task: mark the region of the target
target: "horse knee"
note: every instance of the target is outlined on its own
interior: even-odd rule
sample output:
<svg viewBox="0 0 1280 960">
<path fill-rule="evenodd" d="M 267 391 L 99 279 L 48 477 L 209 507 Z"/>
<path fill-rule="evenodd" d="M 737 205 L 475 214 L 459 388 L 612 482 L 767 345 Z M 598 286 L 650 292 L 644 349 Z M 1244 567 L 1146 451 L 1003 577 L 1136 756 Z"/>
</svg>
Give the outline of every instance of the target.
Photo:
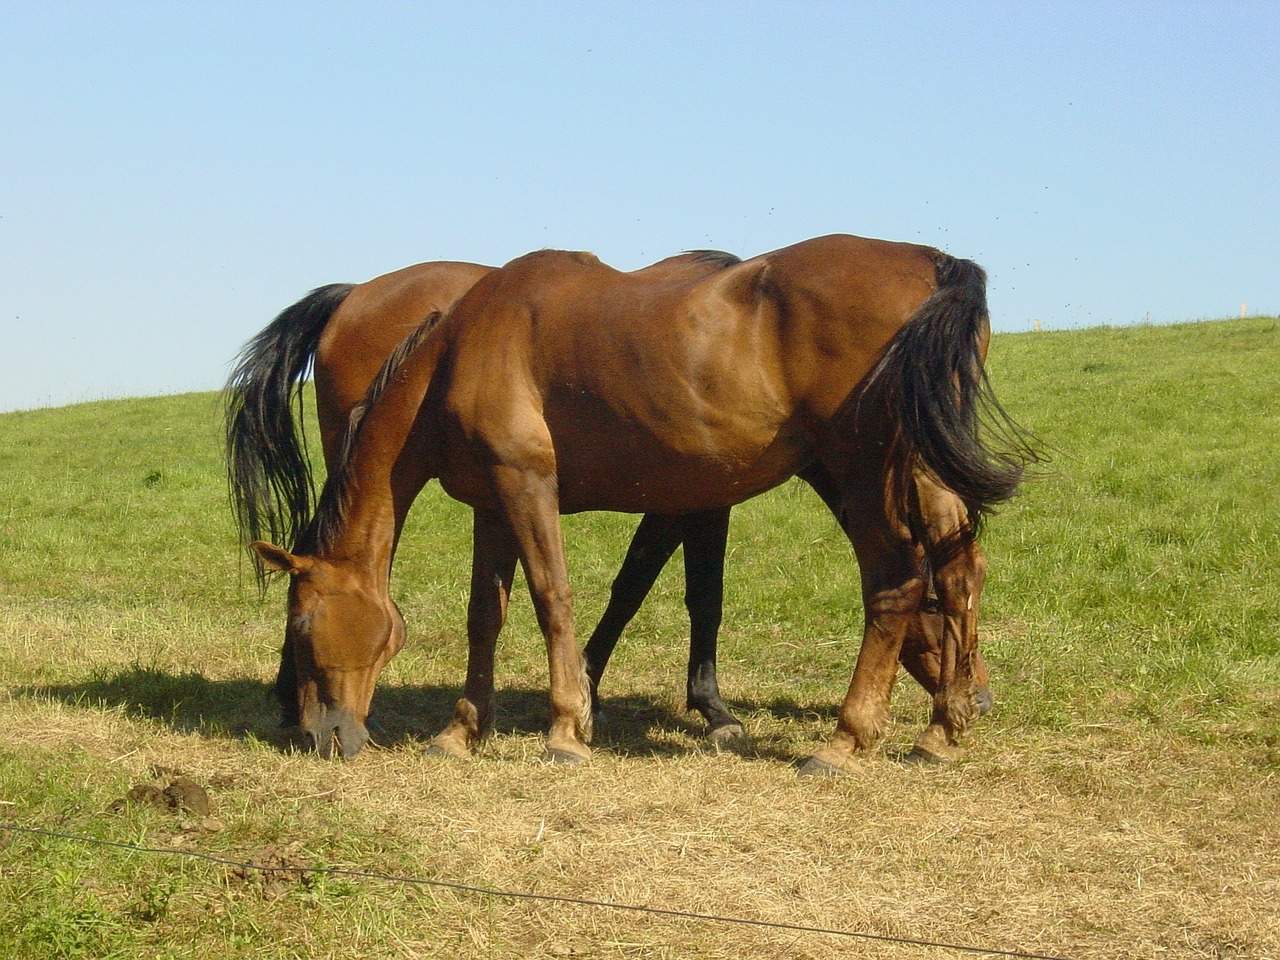
<svg viewBox="0 0 1280 960">
<path fill-rule="evenodd" d="M 921 608 L 925 599 L 924 580 L 917 575 L 908 578 L 896 585 L 868 591 L 864 599 L 864 603 L 867 619 L 874 621 L 886 617 L 915 616 Z"/>
</svg>

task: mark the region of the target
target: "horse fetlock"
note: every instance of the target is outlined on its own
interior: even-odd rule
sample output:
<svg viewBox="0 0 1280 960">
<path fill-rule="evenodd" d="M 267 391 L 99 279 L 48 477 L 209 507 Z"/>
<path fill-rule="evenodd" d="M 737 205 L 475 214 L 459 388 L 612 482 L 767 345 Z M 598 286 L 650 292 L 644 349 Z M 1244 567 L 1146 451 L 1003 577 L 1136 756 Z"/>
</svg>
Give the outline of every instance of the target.
<svg viewBox="0 0 1280 960">
<path fill-rule="evenodd" d="M 707 725 L 707 737 L 713 740 L 731 739 L 746 736 L 743 724 L 729 709 L 717 693 L 711 695 L 691 689 L 687 696 L 686 709 L 700 713 Z"/>
<path fill-rule="evenodd" d="M 890 716 L 887 706 L 882 707 L 865 707 L 851 710 L 846 708 L 842 713 L 837 732 L 831 743 L 847 743 L 851 752 L 868 753 L 874 751 L 887 733 L 890 725 Z"/>
<path fill-rule="evenodd" d="M 470 699 L 464 697 L 459 699 L 455 705 L 454 718 L 441 736 L 449 735 L 469 749 L 473 747 L 490 732 L 493 724 L 493 712 L 491 704 L 482 706 L 478 705 Z"/>
</svg>

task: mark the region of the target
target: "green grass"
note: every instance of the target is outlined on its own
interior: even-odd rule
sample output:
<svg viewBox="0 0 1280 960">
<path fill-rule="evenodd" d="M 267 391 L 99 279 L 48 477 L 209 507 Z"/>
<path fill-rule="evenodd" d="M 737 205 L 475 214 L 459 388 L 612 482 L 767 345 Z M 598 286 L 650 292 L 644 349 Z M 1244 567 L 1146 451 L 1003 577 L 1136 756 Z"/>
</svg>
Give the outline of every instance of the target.
<svg viewBox="0 0 1280 960">
<path fill-rule="evenodd" d="M 1060 450 L 1050 478 L 1029 487 L 1005 517 L 993 523 L 986 543 L 995 572 L 986 609 L 990 620 L 1024 623 L 1040 636 L 1002 665 L 1009 672 L 1041 672 L 1048 697 L 1071 696 L 1047 710 L 1095 723 L 1112 714 L 1143 718 L 1207 736 L 1228 726 L 1240 735 L 1274 736 L 1276 730 L 1277 580 L 1270 562 L 1280 541 L 1280 466 L 1275 439 L 1280 435 L 1280 372 L 1276 321 L 1251 321 L 1054 333 L 998 339 L 992 360 L 1006 402 Z"/>
<path fill-rule="evenodd" d="M 569 773 L 533 764 L 546 714 L 544 649 L 525 593 L 518 595 L 498 652 L 498 732 L 475 763 L 447 767 L 422 760 L 417 747 L 446 722 L 465 670 L 464 616 L 469 570 L 470 513 L 431 486 L 412 513 L 393 580 L 411 641 L 384 674 L 374 706 L 387 748 L 340 767 L 281 751 L 269 692 L 284 618 L 280 584 L 261 605 L 237 546 L 221 472 L 218 398 L 197 394 L 0 415 L 0 810 L 0 820 L 119 842 L 190 848 L 235 859 L 321 864 L 753 916 L 790 919 L 1077 956 L 1276 956 L 1280 849 L 1273 818 L 1280 777 L 1280 480 L 1280 321 L 1258 320 L 996 336 L 990 372 L 1006 408 L 1056 450 L 1052 465 L 989 523 L 983 542 L 990 564 L 981 628 L 999 707 L 971 734 L 969 760 L 925 775 L 892 763 L 926 719 L 924 695 L 901 682 L 886 754 L 845 784 L 797 783 L 792 768 L 829 733 L 856 654 L 862 620 L 851 550 L 815 496 L 795 482 L 734 510 L 720 661 L 723 690 L 753 733 L 753 753 L 717 755 L 682 710 L 687 631 L 680 564 L 672 563 L 621 644 L 604 685 L 611 720 L 589 769 Z M 841 956 L 917 957 L 918 951 L 573 910 L 316 874 L 272 885 L 214 864 L 0 831 L 0 957 L 375 956 Z M 565 519 L 581 639 L 601 612 L 635 519 L 590 514 Z M 176 769 L 211 784 L 213 822 L 121 800 L 137 782 L 162 782 Z"/>
</svg>

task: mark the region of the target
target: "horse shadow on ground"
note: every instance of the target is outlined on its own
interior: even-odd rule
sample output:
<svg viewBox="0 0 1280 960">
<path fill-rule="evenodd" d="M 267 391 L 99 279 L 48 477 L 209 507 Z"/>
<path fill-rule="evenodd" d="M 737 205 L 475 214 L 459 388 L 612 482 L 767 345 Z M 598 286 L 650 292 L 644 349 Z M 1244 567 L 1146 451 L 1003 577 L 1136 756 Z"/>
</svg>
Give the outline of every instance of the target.
<svg viewBox="0 0 1280 960">
<path fill-rule="evenodd" d="M 90 708 L 117 710 L 130 719 L 154 722 L 177 732 L 214 738 L 255 739 L 287 751 L 298 747 L 295 732 L 279 726 L 279 710 L 271 684 L 252 677 L 212 680 L 197 673 L 171 673 L 137 665 L 129 669 L 71 684 L 35 685 L 16 689 L 16 695 Z M 596 731 L 595 744 L 617 756 L 677 757 L 701 750 L 706 727 L 699 715 L 673 709 L 670 701 L 638 694 L 603 698 L 604 719 Z M 375 693 L 369 722 L 374 742 L 386 747 L 425 745 L 449 721 L 462 688 L 439 685 L 382 686 Z M 536 735 L 545 733 L 550 721 L 546 688 L 516 685 L 496 692 L 494 732 L 499 735 Z M 819 723 L 829 728 L 834 721 L 834 710 L 777 698 L 770 702 L 734 701 L 729 706 L 752 727 L 750 717 L 760 713 L 785 723 Z M 731 749 L 754 758 L 794 763 L 805 759 L 768 736 Z"/>
</svg>

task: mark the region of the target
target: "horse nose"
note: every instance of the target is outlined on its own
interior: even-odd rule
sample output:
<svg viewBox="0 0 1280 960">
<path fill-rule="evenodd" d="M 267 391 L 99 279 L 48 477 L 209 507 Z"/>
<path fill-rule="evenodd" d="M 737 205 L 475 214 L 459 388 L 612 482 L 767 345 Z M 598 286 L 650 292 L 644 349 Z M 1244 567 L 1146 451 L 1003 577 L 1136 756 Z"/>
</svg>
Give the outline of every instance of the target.
<svg viewBox="0 0 1280 960">
<path fill-rule="evenodd" d="M 985 716 L 990 713 L 993 708 L 994 704 L 993 696 L 989 685 L 985 684 L 976 685 L 976 700 L 980 716 Z"/>
<path fill-rule="evenodd" d="M 306 734 L 309 745 L 323 760 L 331 759 L 336 747 L 341 757 L 347 760 L 353 759 L 361 750 L 369 739 L 368 731 L 347 709 L 340 707 L 321 708 L 319 720 L 306 726 Z"/>
<path fill-rule="evenodd" d="M 334 731 L 339 743 L 342 757 L 347 760 L 353 759 L 362 749 L 369 740 L 369 734 L 367 728 L 353 717 L 348 711 L 343 710 L 341 718 Z"/>
</svg>

